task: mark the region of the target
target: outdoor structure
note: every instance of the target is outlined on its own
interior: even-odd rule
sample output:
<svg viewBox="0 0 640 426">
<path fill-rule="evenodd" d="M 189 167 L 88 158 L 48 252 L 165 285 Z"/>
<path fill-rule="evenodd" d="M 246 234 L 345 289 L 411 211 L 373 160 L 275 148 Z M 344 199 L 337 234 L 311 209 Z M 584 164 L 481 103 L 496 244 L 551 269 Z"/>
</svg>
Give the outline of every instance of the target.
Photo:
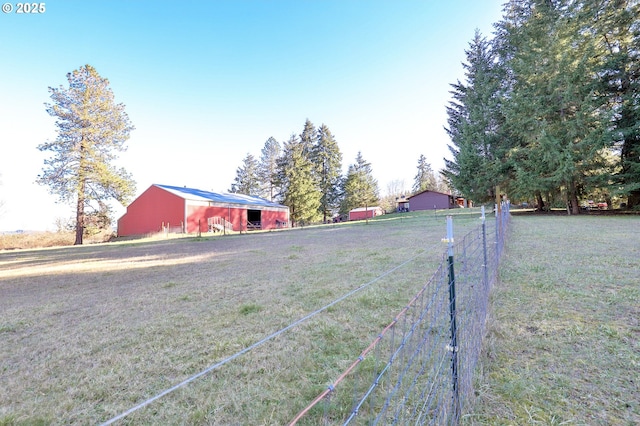
<svg viewBox="0 0 640 426">
<path fill-rule="evenodd" d="M 241 231 L 260 229 L 275 229 L 289 226 L 289 208 L 262 198 L 240 194 L 218 193 L 190 188 L 153 184 L 128 206 L 126 212 L 118 221 L 118 236 L 124 236 L 149 234 L 168 230 L 187 233 L 230 230 Z"/>
<path fill-rule="evenodd" d="M 456 205 L 462 208 L 472 208 L 473 206 L 473 201 L 460 196 L 456 197 L 455 196 Z"/>
<path fill-rule="evenodd" d="M 402 196 L 396 197 L 396 211 L 399 212 L 408 212 L 410 207 L 408 197 L 407 199 L 406 195 L 400 195 Z"/>
<path fill-rule="evenodd" d="M 423 191 L 413 195 L 408 198 L 411 211 L 423 210 L 446 209 L 455 208 L 457 205 L 453 196 L 449 194 L 428 190 Z"/>
<path fill-rule="evenodd" d="M 377 206 L 373 206 L 371 207 L 363 207 L 354 209 L 349 212 L 349 219 L 350 221 L 367 219 L 382 215 L 384 212 L 381 207 Z"/>
</svg>

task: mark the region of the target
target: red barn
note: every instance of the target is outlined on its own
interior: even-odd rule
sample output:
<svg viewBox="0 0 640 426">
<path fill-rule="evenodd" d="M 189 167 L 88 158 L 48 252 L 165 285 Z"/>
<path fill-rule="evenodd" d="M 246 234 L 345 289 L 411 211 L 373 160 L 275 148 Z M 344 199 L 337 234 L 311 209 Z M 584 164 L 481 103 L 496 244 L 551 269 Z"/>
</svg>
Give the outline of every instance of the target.
<svg viewBox="0 0 640 426">
<path fill-rule="evenodd" d="M 361 220 L 378 216 L 384 213 L 381 207 L 376 206 L 374 207 L 363 207 L 354 209 L 349 212 L 349 221 L 357 220 Z"/>
<path fill-rule="evenodd" d="M 426 190 L 415 194 L 408 198 L 409 202 L 409 207 L 411 211 L 424 210 L 444 209 L 448 209 L 456 207 L 456 204 L 453 196 L 449 194 L 428 190 Z"/>
<path fill-rule="evenodd" d="M 239 194 L 217 193 L 190 188 L 154 184 L 145 191 L 128 206 L 126 212 L 118 221 L 118 236 L 141 235 L 159 232 L 165 229 L 178 229 L 182 232 L 189 233 L 206 232 L 210 230 L 223 229 L 226 223 L 227 228 L 236 231 L 245 231 L 255 229 L 275 229 L 289 226 L 289 208 L 262 198 Z"/>
</svg>

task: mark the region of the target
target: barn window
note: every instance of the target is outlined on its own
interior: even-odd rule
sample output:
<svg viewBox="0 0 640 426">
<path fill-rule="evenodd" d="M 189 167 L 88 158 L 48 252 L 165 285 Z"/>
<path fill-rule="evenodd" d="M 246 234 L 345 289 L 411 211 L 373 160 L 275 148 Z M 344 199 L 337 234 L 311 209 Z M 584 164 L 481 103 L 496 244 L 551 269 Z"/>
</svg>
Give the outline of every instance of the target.
<svg viewBox="0 0 640 426">
<path fill-rule="evenodd" d="M 247 210 L 247 229 L 261 229 L 261 210 Z"/>
</svg>

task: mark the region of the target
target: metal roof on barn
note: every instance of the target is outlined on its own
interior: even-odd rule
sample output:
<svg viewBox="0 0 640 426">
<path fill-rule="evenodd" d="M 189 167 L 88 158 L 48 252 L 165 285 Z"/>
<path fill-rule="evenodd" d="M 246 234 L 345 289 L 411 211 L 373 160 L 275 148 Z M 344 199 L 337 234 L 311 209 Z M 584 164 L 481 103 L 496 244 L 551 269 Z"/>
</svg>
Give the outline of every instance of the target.
<svg viewBox="0 0 640 426">
<path fill-rule="evenodd" d="M 219 193 L 192 188 L 156 184 L 154 185 L 182 198 L 190 200 L 215 202 L 216 203 L 235 204 L 251 206 L 274 207 L 286 207 L 282 205 L 260 197 L 234 193 Z"/>
</svg>

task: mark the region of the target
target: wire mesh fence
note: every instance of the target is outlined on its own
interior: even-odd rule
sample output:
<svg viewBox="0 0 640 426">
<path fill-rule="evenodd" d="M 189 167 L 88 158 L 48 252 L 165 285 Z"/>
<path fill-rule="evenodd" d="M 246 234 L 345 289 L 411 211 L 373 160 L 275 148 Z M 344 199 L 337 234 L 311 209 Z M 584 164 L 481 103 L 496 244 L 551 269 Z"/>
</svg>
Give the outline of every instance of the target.
<svg viewBox="0 0 640 426">
<path fill-rule="evenodd" d="M 496 278 L 509 218 L 509 205 L 496 210 L 495 220 L 486 220 L 482 209 L 482 224 L 474 228 L 461 238 L 454 238 L 452 216 L 447 216 L 447 250 L 435 268 L 432 255 L 425 257 L 419 253 L 323 306 L 254 343 L 102 423 L 106 426 L 130 416 L 166 396 L 271 341 L 314 317 L 329 311 L 338 304 L 422 258 L 424 263 L 414 269 L 434 271 L 413 297 L 354 360 L 345 359 L 348 366 L 332 383 L 292 419 L 289 424 L 317 425 L 352 424 L 457 424 L 469 406 L 473 393 L 473 374 L 482 346 L 490 288 Z M 242 416 L 245 405 L 234 400 L 234 404 L 227 415 Z M 288 414 L 283 414 L 285 422 L 289 421 Z"/>
<path fill-rule="evenodd" d="M 503 250 L 506 230 L 509 222 L 509 204 L 505 203 L 496 209 L 495 220 L 486 220 L 483 213 L 482 224 L 460 239 L 454 240 L 452 221 L 448 221 L 447 250 L 435 272 L 417 294 L 356 359 L 332 383 L 292 420 L 290 424 L 316 425 L 351 424 L 426 424 L 431 425 L 458 424 L 465 411 L 470 407 L 473 394 L 473 375 L 481 351 L 486 322 L 490 289 L 497 276 L 500 258 Z"/>
</svg>

